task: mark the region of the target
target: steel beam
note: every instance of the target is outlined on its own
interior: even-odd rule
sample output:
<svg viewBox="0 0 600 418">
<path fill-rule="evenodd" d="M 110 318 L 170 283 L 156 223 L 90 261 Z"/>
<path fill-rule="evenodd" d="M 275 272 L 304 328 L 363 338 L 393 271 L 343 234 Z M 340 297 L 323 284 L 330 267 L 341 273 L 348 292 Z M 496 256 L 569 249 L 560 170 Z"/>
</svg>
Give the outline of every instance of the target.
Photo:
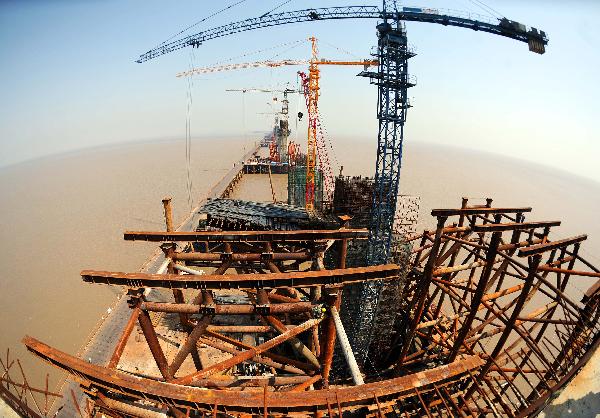
<svg viewBox="0 0 600 418">
<path fill-rule="evenodd" d="M 560 226 L 561 221 L 539 221 L 537 222 L 522 222 L 500 223 L 489 223 L 481 225 L 473 225 L 472 228 L 473 232 L 488 232 L 524 230 L 544 227 L 544 228 L 556 226 Z"/>
<path fill-rule="evenodd" d="M 181 231 L 173 232 L 149 231 L 126 231 L 124 234 L 124 239 L 130 241 L 171 242 L 195 242 L 199 241 L 210 242 L 291 242 L 325 240 L 360 239 L 368 239 L 368 232 L 366 229 L 342 229 L 338 230 L 314 230 L 266 231 L 199 231 L 185 232 Z"/>
<path fill-rule="evenodd" d="M 155 330 L 148 312 L 142 310 L 138 316 L 138 320 L 141 328 L 158 368 L 165 379 L 169 380 L 173 377 L 170 373 L 167 360 L 161 347 Z"/>
<path fill-rule="evenodd" d="M 183 304 L 155 302 L 144 302 L 139 306 L 143 310 L 154 312 L 197 314 L 202 313 L 214 315 L 245 315 L 268 314 L 302 313 L 311 312 L 320 307 L 320 305 L 309 302 L 301 302 L 272 304 L 265 308 L 261 308 L 250 304 L 211 304 L 209 308 L 205 305 Z"/>
<path fill-rule="evenodd" d="M 533 211 L 531 207 L 498 208 L 486 207 L 479 207 L 475 208 L 471 207 L 464 207 L 466 208 L 446 209 L 433 209 L 430 214 L 434 217 L 444 216 L 447 217 L 461 215 L 476 215 L 503 214 L 524 213 Z"/>
<path fill-rule="evenodd" d="M 456 358 L 472 325 L 485 292 L 492 270 L 493 265 L 497 254 L 497 249 L 500 243 L 502 233 L 497 230 L 492 236 L 486 255 L 485 265 L 478 282 L 471 300 L 471 308 L 465 320 L 461 325 L 461 328 L 449 355 L 449 361 L 453 362 Z"/>
<path fill-rule="evenodd" d="M 108 365 L 109 368 L 115 368 L 118 364 L 126 345 L 129 338 L 133 330 L 135 325 L 138 321 L 140 311 L 139 307 L 135 307 L 131 313 L 130 319 L 128 321 L 120 338 L 116 345 Z"/>
<path fill-rule="evenodd" d="M 330 270 L 284 273 L 225 275 L 182 275 L 164 274 L 130 273 L 85 270 L 80 273 L 84 282 L 116 285 L 137 288 L 143 287 L 177 289 L 207 289 L 211 290 L 230 289 L 245 289 L 291 287 L 306 287 L 352 283 L 364 281 L 390 279 L 397 278 L 400 272 L 399 266 L 393 264 L 364 267 Z"/>
<path fill-rule="evenodd" d="M 197 323 L 184 342 L 177 353 L 170 366 L 169 367 L 169 372 L 171 376 L 175 376 L 177 372 L 183 363 L 187 356 L 195 350 L 197 350 L 196 345 L 198 340 L 205 332 L 208 326 L 212 320 L 212 316 L 206 315 Z"/>
<path fill-rule="evenodd" d="M 253 261 L 258 262 L 267 259 L 278 261 L 303 261 L 310 260 L 312 256 L 309 252 L 279 253 L 271 253 L 267 255 L 262 253 L 234 253 L 230 254 L 224 253 L 212 253 L 192 252 L 188 253 L 182 252 L 178 252 L 172 255 L 173 260 L 180 261 L 222 261 L 229 260 L 235 262 L 240 262 Z"/>
<path fill-rule="evenodd" d="M 254 391 L 238 391 L 216 390 L 171 384 L 141 377 L 95 365 L 55 349 L 31 337 L 24 337 L 23 342 L 30 352 L 68 373 L 79 383 L 104 392 L 108 391 L 162 404 L 166 401 L 180 407 L 206 405 L 212 407 L 215 403 L 233 410 L 255 411 L 263 406 L 263 393 Z M 387 379 L 358 386 L 348 386 L 328 390 L 324 389 L 306 392 L 269 392 L 269 409 L 275 408 L 286 413 L 288 408 L 304 411 L 313 411 L 316 407 L 327 411 L 327 405 L 339 403 L 342 407 L 351 404 L 372 405 L 375 401 L 375 394 L 380 398 L 388 396 L 398 397 L 414 393 L 414 389 L 457 378 L 479 368 L 484 362 L 477 356 L 467 356 L 459 361 L 446 365 L 393 379 Z"/>
<path fill-rule="evenodd" d="M 581 235 L 570 238 L 564 239 L 535 245 L 519 249 L 518 256 L 521 257 L 527 257 L 560 248 L 577 243 L 581 242 L 587 239 L 587 235 Z"/>
</svg>

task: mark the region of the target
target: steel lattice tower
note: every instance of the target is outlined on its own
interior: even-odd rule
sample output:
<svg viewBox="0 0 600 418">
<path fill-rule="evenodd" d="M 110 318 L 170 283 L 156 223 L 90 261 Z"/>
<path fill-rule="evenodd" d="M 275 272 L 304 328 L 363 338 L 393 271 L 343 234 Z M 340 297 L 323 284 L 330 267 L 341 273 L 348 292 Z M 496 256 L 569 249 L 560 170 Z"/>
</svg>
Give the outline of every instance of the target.
<svg viewBox="0 0 600 418">
<path fill-rule="evenodd" d="M 398 195 L 404 130 L 404 125 L 409 104 L 407 90 L 415 84 L 408 75 L 408 59 L 416 55 L 408 47 L 405 25 L 399 21 L 395 21 L 393 26 L 385 20 L 377 26 L 378 34 L 378 46 L 376 56 L 379 62 L 377 72 L 361 72 L 361 76 L 369 77 L 371 83 L 378 85 L 378 143 L 375 182 L 372 201 L 367 258 L 367 265 L 387 264 L 392 238 L 392 230 Z M 352 345 L 361 362 L 364 362 L 368 349 L 375 323 L 379 297 L 381 290 L 381 283 L 370 282 L 361 285 L 358 314 L 353 324 Z"/>
</svg>

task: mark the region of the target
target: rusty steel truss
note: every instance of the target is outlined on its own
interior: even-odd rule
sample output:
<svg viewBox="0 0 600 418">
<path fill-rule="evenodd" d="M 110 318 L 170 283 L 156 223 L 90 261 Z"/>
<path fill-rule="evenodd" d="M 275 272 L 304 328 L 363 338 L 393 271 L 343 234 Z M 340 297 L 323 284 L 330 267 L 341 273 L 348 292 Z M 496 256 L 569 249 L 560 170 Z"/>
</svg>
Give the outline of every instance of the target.
<svg viewBox="0 0 600 418">
<path fill-rule="evenodd" d="M 50 412 L 51 406 L 55 400 L 63 397 L 61 394 L 53 392 L 49 387 L 49 375 L 47 374 L 45 378 L 45 387 L 41 388 L 31 384 L 27 378 L 22 365 L 18 358 L 12 358 L 9 348 L 4 356 L 0 356 L 0 399 L 4 400 L 20 417 L 33 418 L 51 417 Z"/>
<path fill-rule="evenodd" d="M 116 417 L 201 416 L 243 417 L 250 416 L 371 416 L 376 417 L 459 416 L 520 417 L 536 415 L 585 363 L 598 345 L 599 271 L 578 254 L 585 235 L 564 239 L 551 239 L 551 232 L 560 221 L 525 221 L 531 207 L 495 208 L 489 198 L 486 205 L 470 205 L 464 198 L 460 208 L 432 210 L 436 229 L 404 238 L 412 245 L 408 268 L 394 264 L 346 267 L 348 241 L 367 239 L 368 233 L 363 229 L 280 231 L 209 231 L 187 232 L 125 232 L 125 239 L 160 242 L 168 267 L 157 274 L 85 270 L 80 274 L 85 282 L 127 288 L 130 316 L 107 364 L 93 364 L 60 351 L 28 336 L 23 341 L 30 352 L 70 374 L 93 403 L 92 413 Z M 378 308 L 393 311 L 393 325 L 381 332 L 389 334 L 383 350 L 380 337 L 371 343 L 368 366 L 357 363 L 345 329 L 352 324 L 343 323 L 339 315 L 344 287 L 351 284 L 400 282 L 394 304 Z M 334 356 L 343 361 L 347 374 L 332 371 Z M 337 260 L 334 268 L 326 269 L 325 256 Z"/>
</svg>

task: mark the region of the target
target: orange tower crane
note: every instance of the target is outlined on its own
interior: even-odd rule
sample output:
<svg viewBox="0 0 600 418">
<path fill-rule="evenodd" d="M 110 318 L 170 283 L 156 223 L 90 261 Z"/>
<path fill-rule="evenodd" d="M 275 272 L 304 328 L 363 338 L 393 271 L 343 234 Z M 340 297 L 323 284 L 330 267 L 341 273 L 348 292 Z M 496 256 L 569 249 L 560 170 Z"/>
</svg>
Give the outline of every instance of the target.
<svg viewBox="0 0 600 418">
<path fill-rule="evenodd" d="M 319 163 L 325 179 L 325 194 L 330 200 L 333 193 L 333 176 L 328 157 L 318 113 L 319 86 L 320 74 L 319 65 L 363 66 L 365 68 L 378 65 L 378 60 L 338 61 L 319 59 L 318 52 L 317 38 L 313 36 L 307 39 L 311 41 L 312 51 L 311 60 L 297 60 L 289 59 L 277 61 L 262 61 L 243 63 L 238 63 L 207 67 L 201 67 L 178 73 L 176 77 L 181 77 L 240 69 L 264 67 L 275 68 L 292 65 L 309 65 L 309 75 L 299 72 L 303 80 L 304 91 L 308 113 L 307 151 L 306 164 L 306 191 L 305 208 L 310 212 L 315 211 L 315 184 L 317 163 Z"/>
<path fill-rule="evenodd" d="M 327 198 L 332 200 L 333 194 L 333 174 L 330 163 L 320 120 L 318 108 L 320 71 L 318 66 L 323 65 L 363 66 L 365 70 L 370 66 L 378 65 L 378 60 L 348 61 L 335 61 L 319 59 L 318 54 L 317 38 L 315 36 L 308 38 L 311 42 L 312 46 L 312 55 L 309 65 L 309 73 L 307 78 L 305 73 L 299 72 L 303 82 L 308 112 L 307 150 L 306 165 L 306 209 L 310 211 L 314 211 L 315 199 L 315 183 L 316 175 L 317 153 L 319 157 L 319 165 L 322 169 L 325 183 L 324 187 Z"/>
</svg>

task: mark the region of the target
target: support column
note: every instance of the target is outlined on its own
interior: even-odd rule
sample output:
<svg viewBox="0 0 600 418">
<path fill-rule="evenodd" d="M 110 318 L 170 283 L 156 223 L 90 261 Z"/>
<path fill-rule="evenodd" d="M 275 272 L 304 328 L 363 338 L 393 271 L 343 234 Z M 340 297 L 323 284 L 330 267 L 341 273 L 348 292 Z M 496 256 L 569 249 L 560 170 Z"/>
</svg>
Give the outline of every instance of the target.
<svg viewBox="0 0 600 418">
<path fill-rule="evenodd" d="M 355 358 L 354 353 L 350 344 L 337 310 L 335 306 L 331 306 L 331 314 L 334 320 L 336 331 L 339 336 L 340 344 L 355 385 L 363 385 L 364 381 L 361 373 Z"/>
<path fill-rule="evenodd" d="M 400 369 L 407 354 L 423 311 L 428 292 L 429 286 L 433 277 L 433 273 L 439 250 L 444 227 L 447 217 L 439 216 L 438 220 L 436 232 L 433 244 L 424 270 L 423 275 L 415 294 L 415 299 L 412 300 L 417 302 L 413 319 L 407 318 L 410 323 L 410 327 L 403 342 L 398 360 L 394 370 L 397 373 Z"/>
<path fill-rule="evenodd" d="M 174 258 L 176 243 L 165 243 L 160 246 L 165 255 L 165 258 L 170 260 L 167 269 L 167 274 L 177 274 L 174 265 L 175 261 L 172 259 Z M 173 289 L 172 291 L 175 303 L 180 304 L 185 304 L 184 296 L 182 290 L 178 289 Z M 179 315 L 181 326 L 188 329 L 192 328 L 190 326 L 189 315 L 181 313 Z"/>
<path fill-rule="evenodd" d="M 323 342 L 321 345 L 321 358 L 322 368 L 323 384 L 326 389 L 329 385 L 329 376 L 331 371 L 336 339 L 336 331 L 334 319 L 332 315 L 331 315 L 325 319 L 323 323 Z M 333 307 L 339 310 L 341 302 L 341 288 L 335 293 L 328 293 L 324 299 L 327 304 L 330 312 Z"/>
<path fill-rule="evenodd" d="M 174 231 L 173 222 L 172 209 L 171 202 L 172 198 L 170 197 L 165 197 L 162 201 L 163 205 L 165 222 L 166 224 L 166 228 L 167 232 L 171 232 Z"/>
<path fill-rule="evenodd" d="M 107 366 L 109 368 L 116 368 L 118 364 L 126 345 L 129 338 L 139 317 L 140 311 L 140 307 L 134 307 L 131 313 L 130 319 L 129 319 L 119 340 L 116 345 L 110 360 Z"/>
<path fill-rule="evenodd" d="M 497 253 L 497 250 L 501 240 L 502 232 L 498 231 L 493 233 L 486 255 L 485 265 L 482 272 L 471 300 L 471 308 L 465 320 L 461 325 L 461 328 L 458 336 L 455 341 L 449 356 L 448 362 L 452 362 L 455 360 L 477 314 L 479 306 L 483 297 L 485 291 L 493 268 Z"/>
<path fill-rule="evenodd" d="M 186 340 L 179 350 L 169 368 L 169 372 L 173 377 L 175 375 L 187 357 L 191 352 L 193 356 L 195 351 L 197 353 L 196 343 L 204 333 L 212 320 L 212 316 L 206 315 L 201 319 L 188 336 Z"/>
<path fill-rule="evenodd" d="M 167 232 L 174 232 L 171 201 L 171 197 L 166 197 L 162 200 L 164 211 L 164 215 Z M 165 253 L 165 257 L 171 259 L 168 268 L 168 274 L 176 274 L 175 270 L 173 266 L 174 262 L 172 257 L 175 251 L 175 243 L 166 243 L 161 247 Z M 176 303 L 185 303 L 185 301 L 182 290 L 177 289 L 173 289 L 173 295 Z M 188 316 L 184 314 L 180 314 L 180 321 L 182 326 L 189 327 L 189 320 Z"/>
<path fill-rule="evenodd" d="M 485 376 L 493 364 L 495 359 L 503 348 L 510 334 L 514 329 L 517 320 L 528 298 L 530 292 L 542 257 L 540 254 L 536 254 L 528 259 L 529 268 L 528 270 L 528 274 L 525 280 L 525 284 L 520 294 L 510 317 L 508 321 L 506 322 L 504 330 L 496 344 L 486 363 L 481 369 L 478 376 L 480 377 Z M 467 392 L 465 398 L 469 399 L 475 390 L 472 386 Z"/>
<path fill-rule="evenodd" d="M 168 363 L 161 347 L 155 330 L 148 312 L 142 310 L 138 318 L 139 323 L 151 352 L 162 375 L 166 380 L 170 380 L 172 376 L 169 371 Z"/>
</svg>

